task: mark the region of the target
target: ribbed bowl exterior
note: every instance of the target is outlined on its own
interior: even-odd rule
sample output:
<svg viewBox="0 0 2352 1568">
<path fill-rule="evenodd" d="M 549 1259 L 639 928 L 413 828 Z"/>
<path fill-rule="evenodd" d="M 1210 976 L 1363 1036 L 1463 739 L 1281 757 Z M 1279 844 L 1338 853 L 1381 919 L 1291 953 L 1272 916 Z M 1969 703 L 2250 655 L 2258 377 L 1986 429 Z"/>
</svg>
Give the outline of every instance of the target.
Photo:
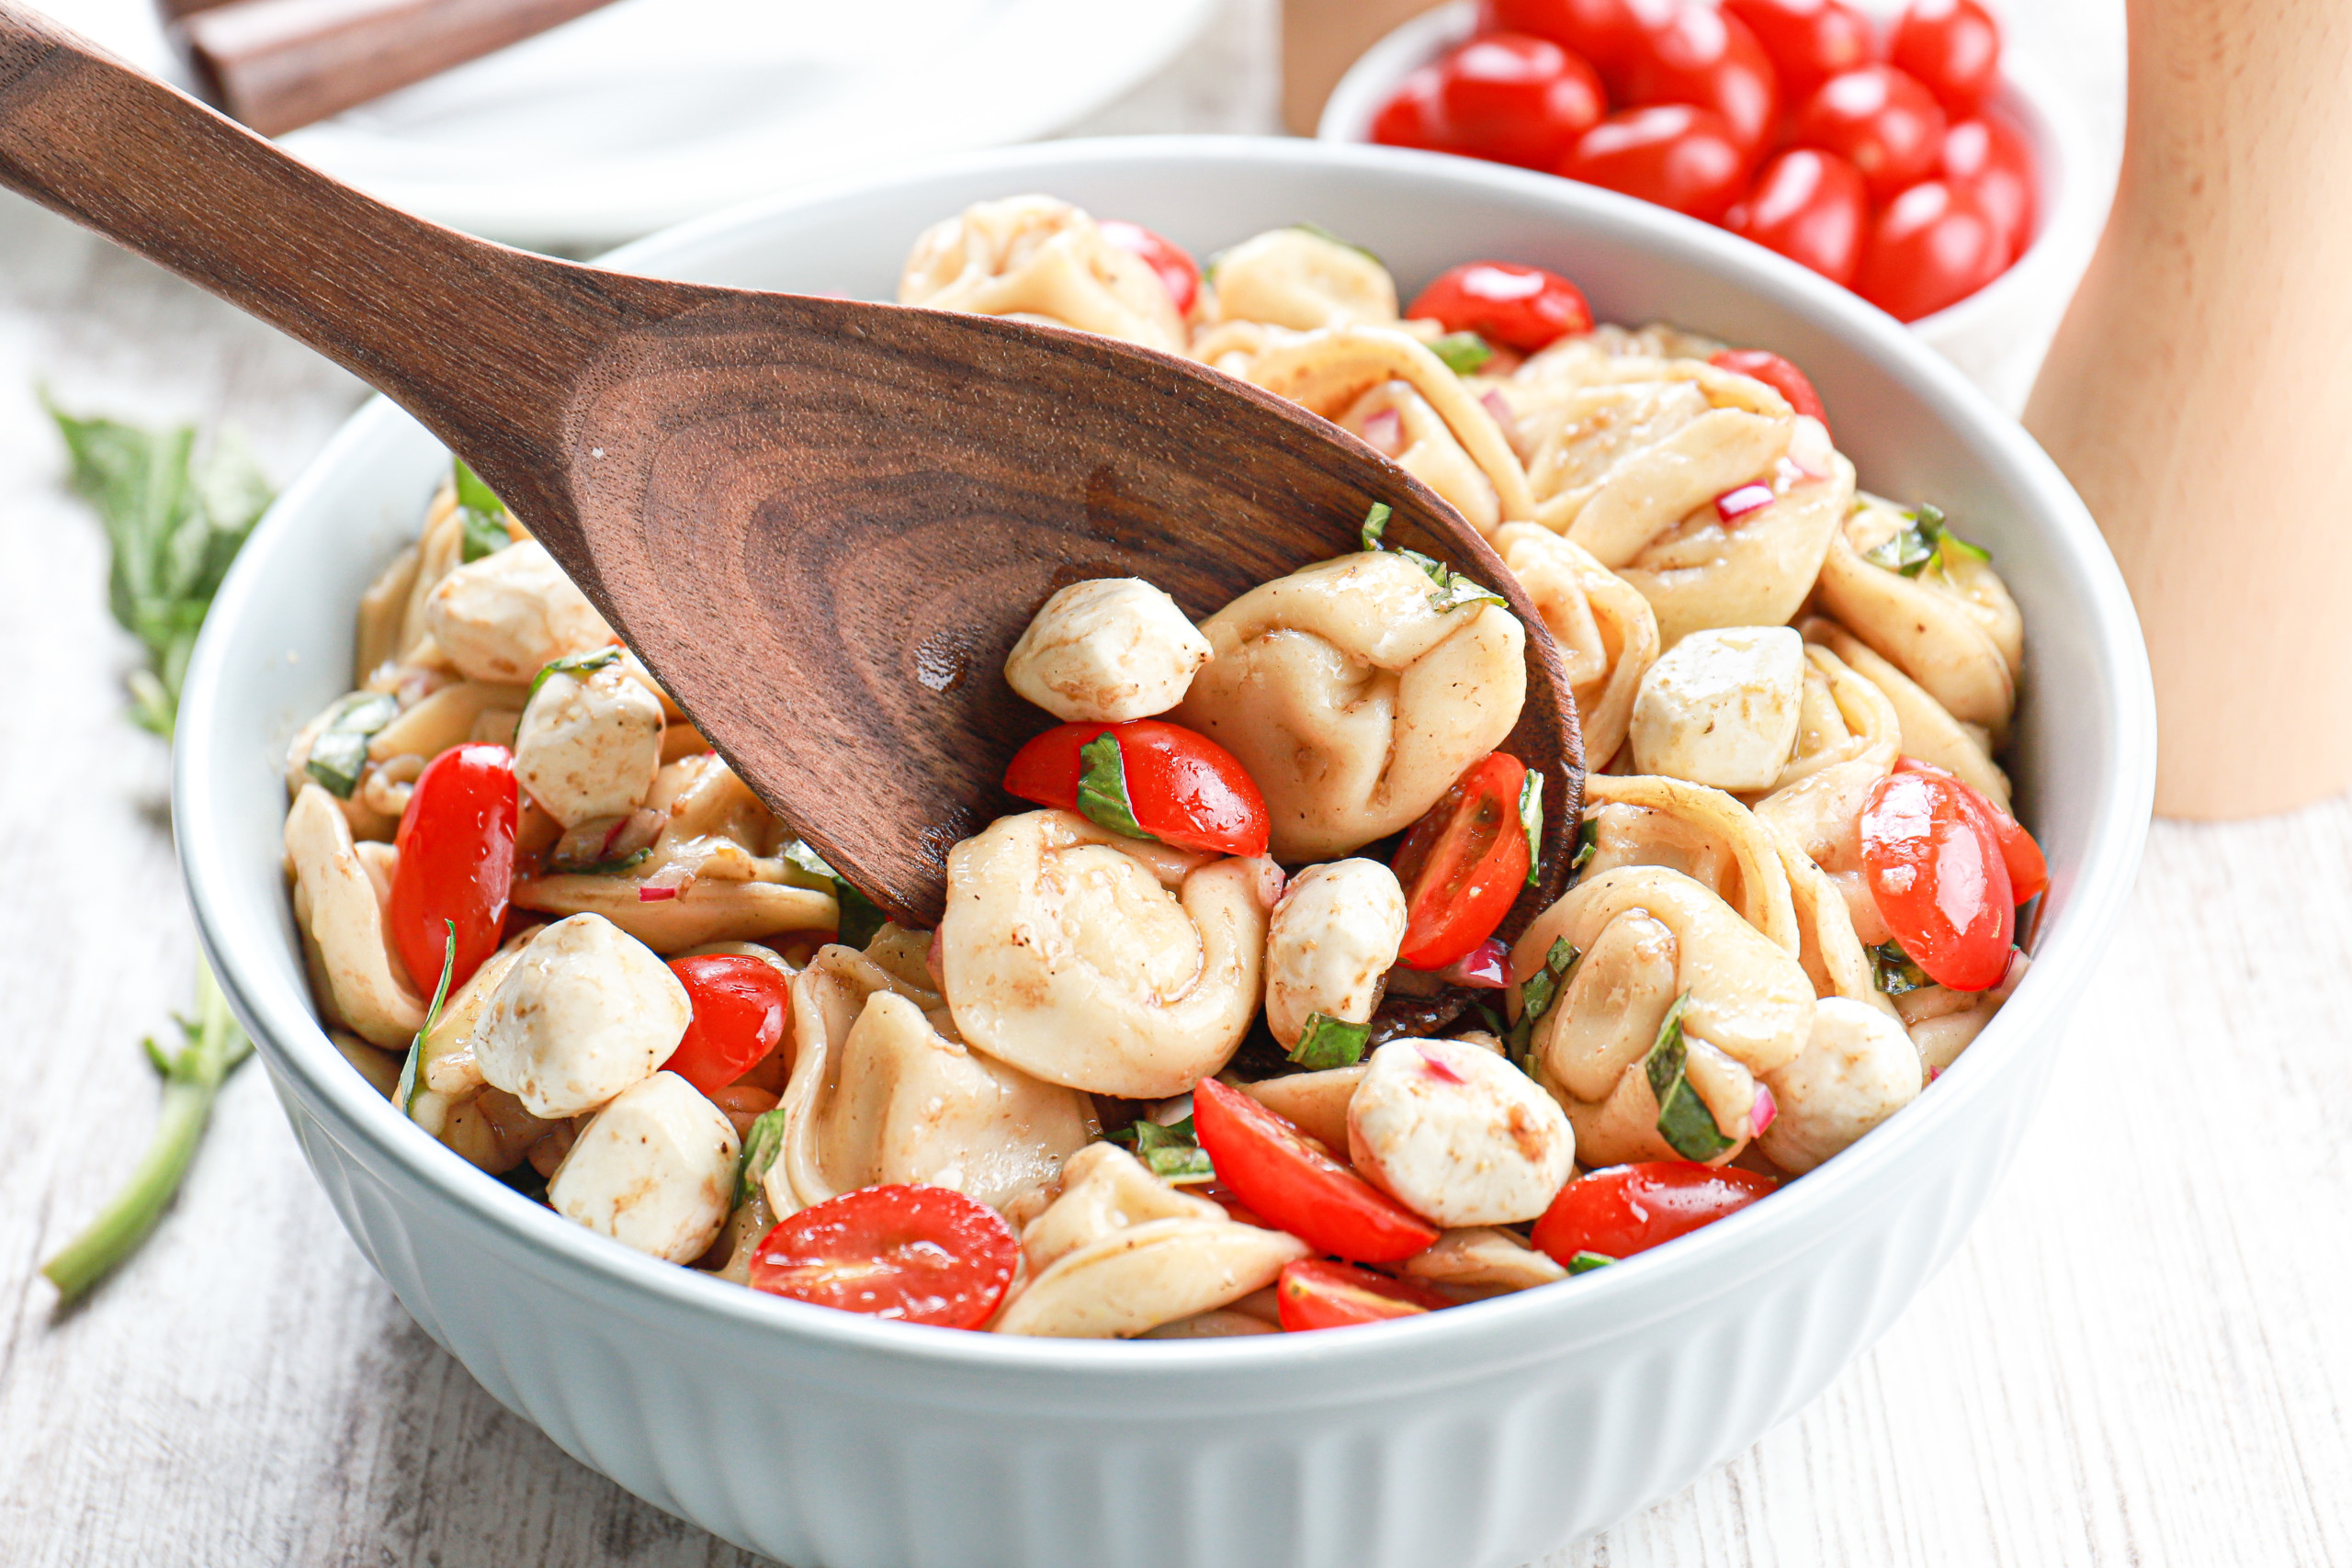
<svg viewBox="0 0 2352 1568">
<path fill-rule="evenodd" d="M 2129 602 L 2086 513 L 2039 451 L 1903 329 L 1817 279 L 1699 224 L 1565 182 L 1388 150 L 1228 138 L 1045 145 L 949 162 L 728 214 L 630 248 L 616 265 L 718 282 L 885 295 L 910 235 L 972 199 L 1044 188 L 1204 248 L 1305 217 L 1374 244 L 1408 285 L 1465 255 L 1512 255 L 1577 275 L 1604 320 L 1675 316 L 1697 329 L 1781 349 L 1808 368 L 1864 474 L 1888 493 L 1933 495 L 1996 551 L 2027 615 L 2032 657 L 2013 756 L 2022 799 L 2054 871 L 2033 968 L 2002 1015 L 1927 1096 L 1801 1183 L 1697 1235 L 1562 1286 L 1350 1332 L 1161 1345 L 1026 1341 L 878 1323 L 765 1297 L 628 1252 L 484 1178 L 401 1118 L 337 1056 L 311 1013 L 279 872 L 280 750 L 292 730 L 346 685 L 351 604 L 414 525 L 445 457 L 390 404 L 365 409 L 264 522 L 223 591 L 189 675 L 176 759 L 175 815 L 199 931 L 336 1213 L 417 1321 L 494 1395 L 580 1460 L 656 1505 L 798 1568 L 1472 1568 L 1523 1562 L 1676 1490 L 1802 1406 L 1885 1328 L 1951 1254 L 2018 1145 L 2064 1038 L 2064 1020 L 2130 888 L 2153 786 L 2154 711 Z"/>
</svg>

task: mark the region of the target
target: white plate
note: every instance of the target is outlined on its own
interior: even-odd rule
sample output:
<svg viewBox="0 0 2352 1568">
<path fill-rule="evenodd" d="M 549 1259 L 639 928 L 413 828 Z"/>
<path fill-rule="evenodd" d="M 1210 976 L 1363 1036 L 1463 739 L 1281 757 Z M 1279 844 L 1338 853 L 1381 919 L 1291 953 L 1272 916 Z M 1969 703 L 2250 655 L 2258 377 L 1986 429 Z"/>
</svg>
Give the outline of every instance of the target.
<svg viewBox="0 0 2352 1568">
<path fill-rule="evenodd" d="M 621 0 L 572 23 L 282 139 L 282 146 L 320 169 L 421 216 L 512 243 L 577 248 L 616 243 L 753 196 L 916 156 L 1000 144 L 1046 134 L 1085 116 L 1165 62 L 1194 37 L 1215 0 Z M 50 14 L 146 69 L 184 83 L 148 0 L 42 0 Z"/>
</svg>

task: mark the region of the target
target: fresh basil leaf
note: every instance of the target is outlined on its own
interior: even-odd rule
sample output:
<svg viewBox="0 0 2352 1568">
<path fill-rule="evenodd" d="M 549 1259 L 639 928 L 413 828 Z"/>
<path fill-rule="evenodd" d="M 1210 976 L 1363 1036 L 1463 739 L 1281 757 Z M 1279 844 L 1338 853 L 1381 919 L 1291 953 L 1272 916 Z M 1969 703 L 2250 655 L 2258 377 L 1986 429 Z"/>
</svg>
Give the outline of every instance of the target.
<svg viewBox="0 0 2352 1568">
<path fill-rule="evenodd" d="M 841 944 L 863 951 L 888 919 L 887 914 L 859 889 L 846 880 L 836 878 L 836 895 L 840 911 L 837 940 Z"/>
<path fill-rule="evenodd" d="M 1580 820 L 1577 833 L 1576 852 L 1570 863 L 1571 874 L 1580 874 L 1598 851 L 1598 818 L 1587 817 Z"/>
<path fill-rule="evenodd" d="M 780 1152 L 786 1130 L 786 1113 L 780 1106 L 758 1116 L 747 1130 L 742 1140 L 734 1186 L 733 1206 L 740 1207 L 760 1191 L 764 1177 Z"/>
<path fill-rule="evenodd" d="M 1529 770 L 1524 779 L 1519 803 L 1519 817 L 1527 842 L 1529 864 L 1525 880 L 1528 886 L 1535 886 L 1539 879 L 1539 862 L 1543 828 L 1543 795 L 1544 778 L 1540 771 Z"/>
<path fill-rule="evenodd" d="M 616 645 L 607 645 L 598 649 L 563 656 L 544 665 L 534 678 L 526 696 L 526 705 L 551 676 L 560 673 L 575 676 L 583 676 L 617 662 L 622 657 L 623 649 Z"/>
<path fill-rule="evenodd" d="M 413 1038 L 395 1089 L 395 1099 L 404 1114 L 413 1115 L 414 1100 L 424 1087 L 422 1077 L 422 1050 L 424 1042 L 435 1028 L 449 990 L 454 971 L 456 941 L 454 919 L 446 919 L 445 960 L 435 991 L 426 1011 L 422 1026 Z"/>
<path fill-rule="evenodd" d="M 1921 539 L 1933 549 L 1940 562 L 1948 567 L 1955 558 L 1983 562 L 1991 560 L 1990 552 L 1962 538 L 1949 527 L 1945 513 L 1932 505 L 1923 503 L 1908 514 L 1914 521 Z"/>
<path fill-rule="evenodd" d="M 1154 1149 L 1139 1156 L 1145 1166 L 1162 1179 L 1173 1185 L 1204 1184 L 1215 1180 L 1216 1172 L 1207 1151 L 1195 1146 L 1182 1148 L 1164 1147 Z"/>
<path fill-rule="evenodd" d="M 1441 613 L 1479 603 L 1487 603 L 1507 607 L 1507 602 L 1501 595 L 1453 571 L 1445 564 L 1419 552 L 1408 549 L 1397 552 L 1421 569 L 1436 587 L 1430 600 L 1432 608 Z"/>
<path fill-rule="evenodd" d="M 1887 539 L 1864 553 L 1864 558 L 1873 564 L 1915 579 L 1935 557 L 1936 552 L 1922 536 L 1917 526 L 1909 526 L 1898 530 Z"/>
<path fill-rule="evenodd" d="M 1496 351 L 1477 333 L 1465 331 L 1445 334 L 1430 342 L 1428 346 L 1449 369 L 1461 376 L 1473 375 L 1493 359 Z"/>
<path fill-rule="evenodd" d="M 1163 1179 L 1178 1186 L 1213 1181 L 1216 1173 L 1208 1153 L 1199 1147 L 1193 1119 L 1189 1116 L 1165 1125 L 1143 1118 L 1113 1135 L 1113 1140 L 1131 1148 L 1139 1161 Z"/>
<path fill-rule="evenodd" d="M 1504 1038 L 1509 1056 L 1531 1076 L 1533 1072 L 1532 1032 L 1556 1001 L 1561 989 L 1582 955 L 1566 938 L 1558 938 L 1547 952 L 1544 964 L 1521 987 L 1521 1013 Z"/>
<path fill-rule="evenodd" d="M 1581 1275 L 1615 1263 L 1618 1259 L 1611 1256 L 1587 1250 L 1579 1250 L 1572 1256 L 1566 1266 L 1568 1273 L 1572 1276 Z"/>
<path fill-rule="evenodd" d="M 1288 226 L 1294 230 L 1305 232 L 1363 255 L 1385 269 L 1385 263 L 1379 255 L 1366 247 L 1344 238 L 1322 225 L 1307 220 L 1301 220 Z"/>
<path fill-rule="evenodd" d="M 1898 941 L 1891 940 L 1868 949 L 1872 964 L 1873 982 L 1877 989 L 1891 998 L 1928 987 L 1934 983 L 1899 944 Z"/>
<path fill-rule="evenodd" d="M 1368 553 L 1383 549 L 1383 536 L 1388 522 L 1393 513 L 1393 508 L 1385 502 L 1375 502 L 1369 508 L 1360 531 L 1360 540 L 1363 550 Z"/>
<path fill-rule="evenodd" d="M 1141 828 L 1133 815 L 1117 734 L 1109 728 L 1079 750 L 1084 766 L 1079 784 L 1076 808 L 1095 824 L 1123 836 L 1148 841 L 1158 841 L 1154 836 Z"/>
<path fill-rule="evenodd" d="M 1316 1012 L 1310 1013 L 1298 1040 L 1287 1052 L 1288 1060 L 1310 1070 L 1325 1070 L 1355 1065 L 1363 1059 L 1369 1041 L 1370 1022 L 1351 1023 Z"/>
<path fill-rule="evenodd" d="M 513 537 L 498 515 L 482 513 L 469 508 L 460 508 L 459 513 L 461 534 L 461 562 L 469 563 L 483 558 L 514 543 Z"/>
<path fill-rule="evenodd" d="M 463 460 L 453 457 L 453 472 L 457 501 L 459 506 L 487 515 L 503 514 L 508 510 L 503 501 Z"/>
<path fill-rule="evenodd" d="M 367 761 L 369 739 L 399 715 L 399 704 L 390 694 L 358 693 L 344 699 L 336 712 L 314 739 L 304 767 L 308 774 L 337 796 L 347 800 L 354 792 Z"/>
<path fill-rule="evenodd" d="M 804 870 L 829 880 L 839 880 L 839 874 L 816 852 L 803 841 L 796 839 L 786 841 L 779 852 L 782 857 Z"/>
<path fill-rule="evenodd" d="M 1680 1023 L 1690 996 L 1685 990 L 1669 1007 L 1651 1050 L 1644 1060 L 1645 1073 L 1659 1109 L 1656 1128 L 1670 1147 L 1684 1158 L 1704 1163 L 1733 1146 L 1734 1140 L 1723 1134 L 1709 1110 L 1690 1083 L 1687 1073 L 1687 1046 Z"/>
<path fill-rule="evenodd" d="M 1917 578 L 1932 562 L 1949 565 L 1955 560 L 1989 561 L 1990 553 L 1951 531 L 1941 509 L 1924 503 L 1905 513 L 1906 525 L 1865 554 L 1864 559 L 1909 578 Z"/>
</svg>

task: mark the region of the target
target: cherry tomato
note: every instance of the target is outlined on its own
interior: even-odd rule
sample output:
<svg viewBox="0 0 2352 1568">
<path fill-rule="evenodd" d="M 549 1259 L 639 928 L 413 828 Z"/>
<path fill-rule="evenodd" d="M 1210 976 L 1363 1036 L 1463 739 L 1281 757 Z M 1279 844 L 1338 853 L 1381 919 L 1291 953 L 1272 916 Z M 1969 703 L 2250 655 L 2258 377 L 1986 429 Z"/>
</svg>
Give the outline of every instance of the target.
<svg viewBox="0 0 2352 1568">
<path fill-rule="evenodd" d="M 1160 279 L 1180 316 L 1189 315 L 1196 299 L 1200 275 L 1196 263 L 1186 251 L 1156 232 L 1123 220 L 1102 220 L 1097 226 L 1103 238 L 1115 247 L 1135 254 L 1150 265 Z"/>
<path fill-rule="evenodd" d="M 1562 336 L 1591 331 L 1592 318 L 1584 296 L 1575 284 L 1543 268 L 1486 260 L 1453 266 L 1419 293 L 1405 313 L 1409 318 L 1436 320 L 1450 333 L 1473 332 L 1493 344 L 1524 354 L 1534 353 Z"/>
<path fill-rule="evenodd" d="M 1813 417 L 1826 424 L 1826 415 L 1817 395 L 1805 375 L 1783 357 L 1760 349 L 1723 350 L 1711 357 L 1710 364 L 1759 380 L 1781 393 L 1795 412 Z"/>
<path fill-rule="evenodd" d="M 1498 33 L 1474 39 L 1453 50 L 1439 62 L 1439 102 L 1443 122 L 1458 148 L 1494 160 L 1547 171 L 1567 152 L 1577 137 L 1601 118 L 1608 107 L 1600 80 L 1588 62 L 1548 39 L 1524 34 Z"/>
<path fill-rule="evenodd" d="M 664 1067 L 684 1078 L 706 1096 L 716 1094 L 769 1055 L 780 1041 L 788 1018 L 791 996 L 788 979 L 773 964 L 752 956 L 708 954 L 671 959 L 668 965 L 686 987 L 693 1010 L 693 1018 Z"/>
<path fill-rule="evenodd" d="M 1624 71 L 1646 48 L 1646 35 L 1652 28 L 1664 25 L 1682 0 L 1487 0 L 1482 31 L 1508 30 L 1547 38 L 1589 61 L 1613 90 Z"/>
<path fill-rule="evenodd" d="M 1785 102 L 1800 102 L 1831 76 L 1870 62 L 1874 54 L 1871 22 L 1864 14 L 1840 0 L 1723 0 L 1723 9 L 1747 26 L 1774 66 Z"/>
<path fill-rule="evenodd" d="M 1583 135 L 1558 170 L 1566 176 L 1646 200 L 1694 217 L 1713 220 L 1721 216 L 1739 195 L 1748 159 L 1729 123 L 1713 110 L 1672 103 L 1615 113 Z"/>
<path fill-rule="evenodd" d="M 1849 285 L 1858 268 L 1870 221 L 1870 205 L 1864 180 L 1851 164 L 1837 154 L 1814 149 L 1796 149 L 1781 154 L 1768 164 L 1747 195 L 1725 216 L 1725 227 L 1842 285 Z"/>
<path fill-rule="evenodd" d="M 1744 152 L 1752 156 L 1771 134 L 1778 119 L 1780 98 L 1775 70 L 1760 43 L 1738 17 L 1705 5 L 1690 4 L 1678 6 L 1662 24 L 1646 29 L 1644 47 L 1624 70 L 1617 98 L 1629 105 L 1687 104 L 1715 111 L 1724 118 Z"/>
<path fill-rule="evenodd" d="M 1840 154 L 1860 171 L 1873 200 L 1883 202 L 1934 171 L 1947 126 L 1945 112 L 1926 87 L 1901 71 L 1875 63 L 1845 73 L 1826 81 L 1798 110 L 1792 126 L 1792 141 Z"/>
<path fill-rule="evenodd" d="M 2013 900 L 2019 906 L 2047 889 L 2049 881 L 2046 859 L 2033 837 L 2015 818 L 1981 793 L 1941 768 L 1906 756 L 1898 759 L 1894 771 L 1901 773 L 1917 773 L 1945 779 L 1962 791 L 1987 815 L 1993 825 L 2009 878 Z"/>
<path fill-rule="evenodd" d="M 803 1210 L 777 1224 L 756 1247 L 747 1281 L 756 1290 L 832 1309 L 953 1328 L 978 1329 L 993 1315 L 1012 1278 L 1018 1256 L 1015 1235 L 997 1212 L 957 1191 L 932 1186 L 884 1185 L 854 1190 Z"/>
<path fill-rule="evenodd" d="M 396 836 L 397 857 L 389 910 L 391 939 L 414 989 L 424 998 L 433 996 L 443 970 L 449 933 L 448 921 L 455 922 L 455 959 L 449 982 L 453 992 L 497 949 L 509 905 L 520 800 L 512 753 L 503 745 L 465 744 L 441 752 L 420 773 Z"/>
<path fill-rule="evenodd" d="M 1998 983 L 2007 968 L 2014 932 L 2014 897 L 1996 829 L 1976 795 L 1949 775 L 1898 771 L 1872 786 L 1859 819 L 1864 869 L 1876 908 L 1904 950 L 1932 980 L 1957 991 L 1982 991 Z"/>
<path fill-rule="evenodd" d="M 1894 63 L 1920 81 L 1952 112 L 1964 115 L 1998 88 L 2001 39 L 1997 23 L 1977 0 L 1912 0 L 1895 27 L 1890 55 Z"/>
<path fill-rule="evenodd" d="M 1528 770 L 1518 759 L 1498 751 L 1472 766 L 1406 836 L 1395 857 L 1394 869 L 1407 894 L 1408 922 L 1398 957 L 1406 967 L 1423 971 L 1440 969 L 1472 952 L 1497 930 L 1524 885 L 1531 861 L 1518 805 Z"/>
<path fill-rule="evenodd" d="M 1438 1230 L 1369 1182 L 1288 1122 L 1250 1097 L 1210 1077 L 1197 1083 L 1193 1100 L 1194 1125 L 1201 1146 L 1208 1152 L 1219 1179 L 1250 1211 L 1323 1252 L 1366 1264 L 1399 1261 L 1424 1250 L 1437 1240 Z"/>
<path fill-rule="evenodd" d="M 2035 208 L 2035 177 L 2032 155 L 2024 137 L 2007 120 L 1986 114 L 1954 122 L 1946 133 L 1940 154 L 1939 176 L 1949 184 L 1971 190 L 2000 230 L 2008 258 L 2013 260 L 2031 242 Z"/>
<path fill-rule="evenodd" d="M 1905 191 L 1879 216 L 1854 286 L 1862 296 L 1902 321 L 1910 321 L 1940 310 L 1983 288 L 2005 269 L 2008 256 L 2000 228 L 1973 192 L 1939 181 L 1925 181 Z"/>
<path fill-rule="evenodd" d="M 1265 855 L 1270 837 L 1270 817 L 1261 792 L 1236 757 L 1202 735 L 1160 719 L 1141 719 L 1117 725 L 1085 723 L 1061 725 L 1033 739 L 1012 759 L 1003 787 L 1019 797 L 1062 809 L 1076 809 L 1080 781 L 1087 765 L 1080 750 L 1107 730 L 1116 733 L 1131 812 L 1139 827 L 1161 841 L 1182 848 L 1250 856 Z"/>
<path fill-rule="evenodd" d="M 1775 1190 L 1776 1184 L 1769 1176 L 1736 1168 L 1714 1168 L 1686 1161 L 1660 1161 L 1616 1167 L 1591 1173 L 1566 1185 L 1532 1230 L 1534 1245 L 1565 1267 L 1579 1251 L 1621 1259 L 1677 1238 L 1745 1207 Z"/>
<path fill-rule="evenodd" d="M 1448 150 L 1452 144 L 1451 131 L 1444 122 L 1441 99 L 1442 81 L 1436 65 L 1430 64 L 1412 70 L 1374 116 L 1370 128 L 1370 138 L 1374 143 L 1428 150 Z"/>
<path fill-rule="evenodd" d="M 1416 1280 L 1393 1278 L 1347 1264 L 1320 1259 L 1301 1259 L 1284 1266 L 1277 1284 L 1277 1305 L 1282 1328 L 1293 1332 L 1343 1327 L 1442 1310 L 1456 1303 L 1434 1290 Z"/>
</svg>

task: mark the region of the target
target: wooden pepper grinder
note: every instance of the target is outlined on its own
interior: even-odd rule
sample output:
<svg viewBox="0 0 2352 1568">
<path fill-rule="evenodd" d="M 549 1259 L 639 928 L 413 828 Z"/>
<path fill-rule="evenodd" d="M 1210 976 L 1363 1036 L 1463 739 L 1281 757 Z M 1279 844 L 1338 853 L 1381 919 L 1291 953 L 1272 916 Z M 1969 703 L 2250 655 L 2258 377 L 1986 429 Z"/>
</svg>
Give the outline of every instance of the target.
<svg viewBox="0 0 2352 1568">
<path fill-rule="evenodd" d="M 2026 423 L 2075 484 L 2106 534 L 2133 594 L 2151 653 L 2160 719 L 2159 813 L 2193 818 L 2237 818 L 2291 808 L 2352 786 L 2352 10 L 2340 0 L 2131 0 L 2128 140 L 2119 191 L 2101 245 L 2052 348 L 2026 412 Z"/>
</svg>

